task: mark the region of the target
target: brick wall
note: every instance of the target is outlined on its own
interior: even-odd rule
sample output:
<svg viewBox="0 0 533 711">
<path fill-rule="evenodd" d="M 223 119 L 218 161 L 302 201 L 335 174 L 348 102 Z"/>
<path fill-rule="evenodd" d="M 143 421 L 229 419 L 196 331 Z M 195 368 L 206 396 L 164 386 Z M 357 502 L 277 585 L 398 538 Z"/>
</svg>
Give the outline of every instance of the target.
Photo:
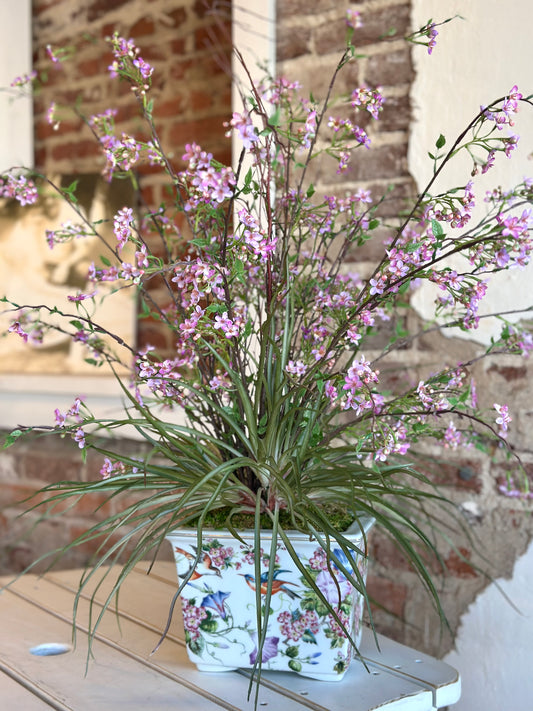
<svg viewBox="0 0 533 711">
<path fill-rule="evenodd" d="M 101 160 L 97 144 L 84 122 L 59 106 L 57 114 L 66 116 L 56 132 L 45 117 L 52 101 L 72 108 L 79 102 L 84 115 L 92 115 L 113 107 L 118 109 L 116 121 L 118 135 L 123 131 L 140 139 L 142 135 L 137 104 L 126 83 L 111 79 L 107 68 L 111 61 L 111 53 L 103 51 L 105 38 L 117 31 L 123 36 L 133 38 L 141 50 L 143 58 L 155 67 L 152 93 L 155 103 L 154 115 L 162 144 L 178 160 L 185 141 L 197 141 L 222 161 L 231 161 L 229 141 L 224 138 L 223 121 L 228 119 L 231 103 L 231 84 L 229 72 L 231 29 L 231 15 L 227 5 L 214 13 L 213 7 L 222 5 L 209 0 L 56 0 L 35 0 L 34 5 L 34 68 L 47 74 L 47 82 L 35 102 L 35 166 L 47 174 L 95 172 L 95 158 Z M 141 183 L 148 204 L 157 205 L 164 199 L 161 176 L 146 167 Z M 71 59 L 54 65 L 47 56 L 47 44 L 54 49 L 62 47 L 74 50 Z"/>
<path fill-rule="evenodd" d="M 52 516 L 42 519 L 45 512 L 37 505 L 42 498 L 34 495 L 43 487 L 61 481 L 83 481 L 98 480 L 103 458 L 90 451 L 85 462 L 81 462 L 80 451 L 71 438 L 32 436 L 22 439 L 11 448 L 0 452 L 0 575 L 21 572 L 32 563 L 35 572 L 43 571 L 53 558 L 37 562 L 40 558 L 62 546 L 87 530 L 96 522 L 120 510 L 125 504 L 124 498 L 107 502 L 102 495 L 89 495 L 72 507 L 57 507 Z M 59 567 L 80 567 L 86 565 L 95 551 L 96 543 L 89 543 L 69 552 L 61 561 Z M 127 441 L 116 443 L 120 450 L 142 456 L 143 446 L 139 443 Z M 31 508 L 30 512 L 20 519 L 20 513 Z M 38 521 L 38 528 L 32 528 Z"/>
</svg>

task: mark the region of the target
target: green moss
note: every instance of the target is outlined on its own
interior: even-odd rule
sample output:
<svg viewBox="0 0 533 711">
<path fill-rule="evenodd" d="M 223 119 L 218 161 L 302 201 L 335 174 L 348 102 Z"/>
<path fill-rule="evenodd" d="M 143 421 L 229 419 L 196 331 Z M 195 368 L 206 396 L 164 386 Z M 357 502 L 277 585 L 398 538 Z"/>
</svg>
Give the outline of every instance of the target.
<svg viewBox="0 0 533 711">
<path fill-rule="evenodd" d="M 328 505 L 323 507 L 323 511 L 334 528 L 338 531 L 344 531 L 352 524 L 354 517 L 342 507 L 333 505 Z M 214 529 L 226 529 L 228 526 L 228 517 L 231 511 L 229 507 L 214 509 L 207 514 L 203 524 L 203 528 Z M 254 514 L 250 513 L 236 513 L 231 516 L 230 520 L 231 524 L 235 529 L 239 530 L 254 529 Z M 286 511 L 280 511 L 279 518 L 280 525 L 286 530 L 294 528 L 294 524 L 290 513 Z M 272 519 L 266 514 L 262 514 L 260 518 L 261 524 L 261 528 L 268 530 L 272 529 Z M 198 520 L 197 518 L 189 523 L 187 527 L 196 527 Z"/>
</svg>

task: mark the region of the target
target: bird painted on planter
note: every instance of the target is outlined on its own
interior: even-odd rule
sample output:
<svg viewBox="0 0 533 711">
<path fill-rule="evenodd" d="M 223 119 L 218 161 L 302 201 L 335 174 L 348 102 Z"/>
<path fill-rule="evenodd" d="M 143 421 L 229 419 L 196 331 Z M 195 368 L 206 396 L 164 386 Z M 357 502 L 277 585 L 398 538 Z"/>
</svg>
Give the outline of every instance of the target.
<svg viewBox="0 0 533 711">
<path fill-rule="evenodd" d="M 206 575 L 215 575 L 221 578 L 221 572 L 213 563 L 211 558 L 206 551 L 196 564 L 196 555 L 176 546 L 174 548 L 176 553 L 186 558 L 189 564 L 189 571 L 182 577 L 186 577 L 193 566 L 195 566 L 188 583 Z"/>
<path fill-rule="evenodd" d="M 283 592 L 293 599 L 301 597 L 295 592 L 286 586 L 288 585 L 297 585 L 289 581 L 280 580 L 276 579 L 278 575 L 285 572 L 290 572 L 283 570 L 275 570 L 273 576 L 271 593 L 272 595 Z M 266 595 L 268 584 L 268 572 L 266 572 L 261 575 L 260 582 L 260 591 L 262 595 Z M 254 576 L 250 574 L 239 574 L 246 579 L 245 580 L 248 586 L 254 591 L 256 589 Z"/>
</svg>

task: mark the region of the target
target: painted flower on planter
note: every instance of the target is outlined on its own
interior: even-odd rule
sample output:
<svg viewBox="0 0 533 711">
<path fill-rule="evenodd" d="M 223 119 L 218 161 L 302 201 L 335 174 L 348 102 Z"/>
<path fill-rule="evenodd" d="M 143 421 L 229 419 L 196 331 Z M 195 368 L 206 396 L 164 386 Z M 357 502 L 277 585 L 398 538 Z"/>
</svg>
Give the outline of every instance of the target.
<svg viewBox="0 0 533 711">
<path fill-rule="evenodd" d="M 279 638 L 274 636 L 266 637 L 262 652 L 262 662 L 265 662 L 277 656 L 278 650 Z M 256 663 L 258 650 L 257 645 L 257 634 L 254 633 L 253 637 L 255 645 L 254 650 L 250 654 L 250 664 L 252 665 Z"/>
<path fill-rule="evenodd" d="M 304 641 L 309 642 L 316 643 L 315 635 L 319 632 L 320 624 L 318 616 L 315 610 L 306 610 L 302 612 L 298 609 L 291 612 L 284 610 L 278 615 L 277 620 L 280 624 L 280 630 L 286 638 L 293 641 L 299 641 L 302 637 Z"/>
<path fill-rule="evenodd" d="M 194 606 L 194 600 L 188 600 L 184 597 L 182 601 L 183 618 L 185 631 L 188 635 L 191 641 L 193 641 L 199 638 L 200 634 L 199 628 L 203 620 L 207 619 L 207 611 L 201 607 Z"/>
<path fill-rule="evenodd" d="M 333 615 L 329 614 L 328 617 L 328 627 L 325 631 L 326 637 L 330 638 L 332 647 L 342 646 L 347 638 L 347 634 L 338 623 Z M 349 629 L 350 623 L 349 617 L 344 610 L 337 608 L 336 613 L 346 629 Z"/>
<path fill-rule="evenodd" d="M 321 571 L 316 578 L 316 585 L 330 604 L 334 605 L 338 605 L 350 595 L 353 589 L 350 583 L 339 573 L 335 578 L 327 571 Z"/>
<path fill-rule="evenodd" d="M 203 598 L 200 607 L 205 608 L 211 608 L 215 610 L 220 616 L 224 620 L 226 620 L 227 612 L 224 606 L 224 601 L 230 596 L 229 592 L 218 591 L 210 594 Z"/>
<path fill-rule="evenodd" d="M 354 559 L 352 555 L 349 559 L 342 549 L 337 548 L 333 550 L 333 553 L 339 561 L 349 572 L 353 572 L 354 568 Z"/>
</svg>

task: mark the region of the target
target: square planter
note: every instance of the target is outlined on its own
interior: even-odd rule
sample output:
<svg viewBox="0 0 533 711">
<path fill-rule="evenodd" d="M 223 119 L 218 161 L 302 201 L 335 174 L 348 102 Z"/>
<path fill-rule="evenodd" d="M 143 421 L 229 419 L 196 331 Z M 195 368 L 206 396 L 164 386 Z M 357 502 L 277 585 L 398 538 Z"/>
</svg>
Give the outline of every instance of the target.
<svg viewBox="0 0 533 711">
<path fill-rule="evenodd" d="M 254 532 L 242 533 L 244 544 L 226 531 L 206 531 L 199 560 L 181 594 L 186 643 L 189 657 L 199 670 L 211 672 L 253 667 L 256 661 L 258 648 L 255 580 Z M 296 672 L 305 676 L 328 681 L 341 680 L 351 660 L 353 650 L 345 632 L 295 563 L 280 540 L 277 545 L 268 627 L 262 655 L 262 669 Z M 331 562 L 329 566 L 326 555 L 318 543 L 302 533 L 290 533 L 291 544 L 297 553 L 300 563 L 339 616 L 357 645 L 361 637 L 360 625 L 363 609 L 363 597 Z M 188 575 L 197 557 L 197 534 L 195 530 L 177 530 L 166 536 L 173 547 L 179 581 Z M 362 577 L 366 577 L 366 557 L 355 554 L 350 562 L 336 545 L 332 550 L 347 569 L 357 568 Z M 270 531 L 262 531 L 260 556 L 262 579 L 268 571 L 271 536 Z M 347 538 L 360 548 L 364 547 L 362 534 L 358 528 L 357 534 L 345 533 Z M 266 586 L 262 583 L 263 601 Z"/>
</svg>

